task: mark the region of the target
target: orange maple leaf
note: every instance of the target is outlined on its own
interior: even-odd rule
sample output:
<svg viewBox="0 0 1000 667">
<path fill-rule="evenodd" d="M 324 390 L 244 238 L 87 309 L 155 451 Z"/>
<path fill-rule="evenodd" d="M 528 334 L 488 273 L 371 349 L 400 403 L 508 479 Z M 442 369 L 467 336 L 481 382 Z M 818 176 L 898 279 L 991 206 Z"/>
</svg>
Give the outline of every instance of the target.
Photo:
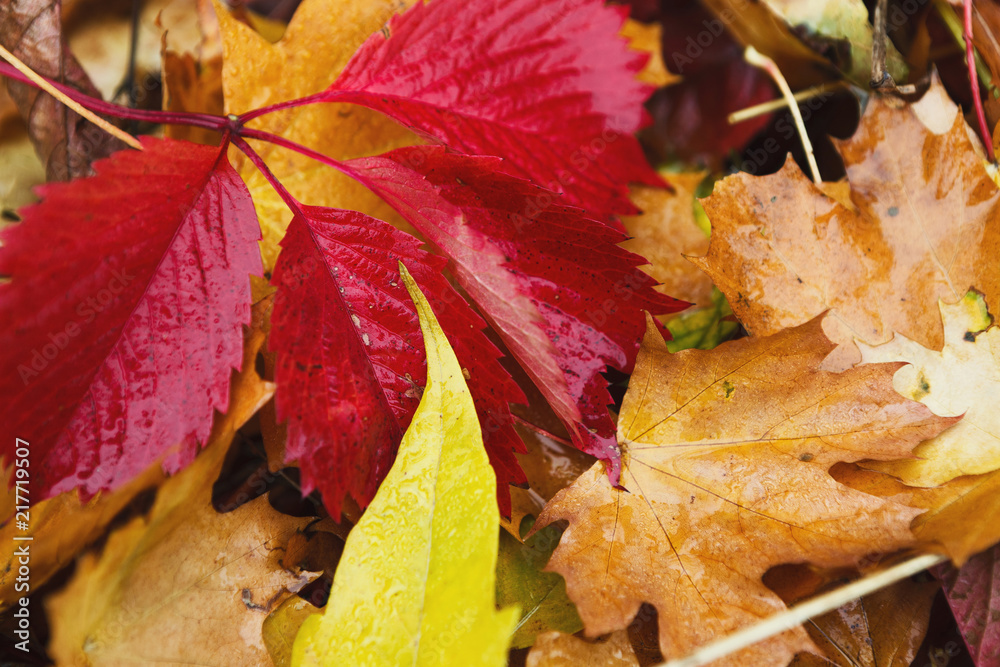
<svg viewBox="0 0 1000 667">
<path fill-rule="evenodd" d="M 891 377 L 900 364 L 872 364 L 835 374 L 817 368 L 834 346 L 822 333 L 822 317 L 803 325 L 768 337 L 742 339 L 706 352 L 691 350 L 671 355 L 652 324 L 647 331 L 619 420 L 618 439 L 626 454 L 621 488 L 612 488 L 598 463 L 555 497 L 539 517 L 538 527 L 564 519 L 570 522 L 547 568 L 565 576 L 570 598 L 576 603 L 589 637 L 627 627 L 643 602 L 655 605 L 660 617 L 660 647 L 665 657 L 680 657 L 701 644 L 782 610 L 783 601 L 760 581 L 766 570 L 781 563 L 810 562 L 823 567 L 855 566 L 867 554 L 891 552 L 914 543 L 908 525 L 919 510 L 848 488 L 827 473 L 834 462 L 906 457 L 916 444 L 954 423 L 893 392 Z M 817 651 L 800 627 L 732 655 L 720 664 L 785 665 L 798 651 Z"/>
<path fill-rule="evenodd" d="M 1000 249 L 1000 192 L 970 144 L 964 119 L 956 111 L 948 131 L 936 135 L 921 120 L 913 108 L 873 95 L 855 135 L 839 144 L 850 184 L 847 197 L 832 191 L 832 183 L 817 188 L 790 160 L 777 174 L 756 177 L 741 172 L 720 182 L 703 204 L 714 228 L 707 256 L 693 260 L 707 272 L 727 297 L 740 322 L 754 335 L 767 335 L 804 322 L 829 308 L 825 331 L 841 347 L 825 367 L 836 371 L 860 361 L 854 338 L 875 346 L 891 340 L 894 330 L 930 349 L 940 350 L 944 343 L 942 323 L 935 307 L 939 299 L 951 304 L 960 300 L 971 286 L 985 293 L 991 313 L 1000 308 L 1000 275 L 993 266 Z"/>
</svg>

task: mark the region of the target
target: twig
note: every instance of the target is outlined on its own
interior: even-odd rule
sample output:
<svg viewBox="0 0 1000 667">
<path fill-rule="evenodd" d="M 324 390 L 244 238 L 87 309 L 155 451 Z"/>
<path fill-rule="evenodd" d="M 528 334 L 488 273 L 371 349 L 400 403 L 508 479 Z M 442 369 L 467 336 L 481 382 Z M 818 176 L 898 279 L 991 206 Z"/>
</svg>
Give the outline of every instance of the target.
<svg viewBox="0 0 1000 667">
<path fill-rule="evenodd" d="M 874 26 L 874 32 L 872 46 L 872 57 L 870 87 L 875 90 L 886 88 L 895 89 L 895 81 L 885 68 L 887 35 L 886 31 L 886 18 L 887 0 L 878 0 L 875 8 L 873 20 Z"/>
<path fill-rule="evenodd" d="M 737 124 L 779 109 L 789 106 L 788 100 L 783 97 L 739 110 L 730 114 L 728 118 L 728 124 Z M 838 82 L 832 82 L 817 86 L 811 87 L 797 93 L 792 97 L 797 103 L 844 88 L 845 84 Z"/>
<path fill-rule="evenodd" d="M 835 609 L 851 601 L 872 593 L 903 579 L 945 561 L 946 557 L 934 554 L 929 554 L 916 557 L 880 572 L 870 575 L 770 617 L 757 624 L 731 634 L 698 649 L 687 657 L 662 663 L 656 667 L 700 667 L 782 632 L 793 629 L 810 619 Z"/>
<path fill-rule="evenodd" d="M 127 90 L 129 106 L 134 108 L 137 103 L 136 76 L 136 61 L 138 46 L 140 24 L 141 0 L 132 0 L 132 6 L 130 24 L 130 34 L 129 59 L 126 80 L 123 84 L 123 87 L 127 85 Z"/>
<path fill-rule="evenodd" d="M 81 116 L 122 141 L 133 148 L 143 150 L 141 143 L 134 137 L 114 126 L 82 106 L 54 87 L 45 79 L 36 73 L 7 49 L 0 45 L 0 56 L 35 84 Z"/>
<path fill-rule="evenodd" d="M 773 60 L 757 51 L 753 46 L 748 46 L 744 54 L 745 60 L 750 64 L 765 70 L 775 81 L 787 103 L 794 119 L 806 156 L 814 182 L 819 185 L 822 181 L 811 143 L 808 137 L 802 116 L 794 97 L 785 79 Z"/>
<path fill-rule="evenodd" d="M 964 36 L 966 48 L 966 62 L 968 70 L 973 104 L 975 109 L 980 132 L 985 146 L 989 162 L 995 163 L 996 159 L 994 154 L 992 136 L 988 128 L 981 97 L 974 53 L 972 15 L 972 0 L 964 0 Z"/>
</svg>

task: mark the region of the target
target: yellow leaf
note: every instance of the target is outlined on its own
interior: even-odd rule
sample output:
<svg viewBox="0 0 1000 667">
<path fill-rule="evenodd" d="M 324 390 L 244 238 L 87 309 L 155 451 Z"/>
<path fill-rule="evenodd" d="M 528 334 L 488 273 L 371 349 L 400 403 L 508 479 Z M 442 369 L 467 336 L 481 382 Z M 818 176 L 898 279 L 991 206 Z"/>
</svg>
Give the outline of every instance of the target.
<svg viewBox="0 0 1000 667">
<path fill-rule="evenodd" d="M 982 294 L 972 291 L 955 305 L 939 304 L 944 328 L 944 347 L 940 352 L 928 349 L 897 333 L 889 343 L 872 347 L 859 342 L 863 362 L 907 361 L 909 365 L 903 367 L 894 375 L 894 387 L 902 395 L 921 402 L 939 416 L 964 416 L 962 420 L 938 436 L 919 445 L 913 452 L 917 459 L 864 465 L 869 468 L 895 475 L 910 486 L 935 487 L 960 476 L 983 474 L 1000 468 L 1000 412 L 995 408 L 1000 400 L 1000 328 L 990 326 L 992 321 Z"/>
<path fill-rule="evenodd" d="M 417 308 L 427 349 L 428 383 L 416 413 L 401 442 L 397 458 L 374 499 L 349 536 L 335 576 L 326 613 L 307 618 L 294 642 L 292 665 L 505 665 L 508 642 L 519 615 L 516 608 L 495 612 L 494 579 L 497 556 L 499 515 L 495 499 L 495 476 L 486 456 L 475 409 L 458 362 L 430 307 L 402 264 L 401 275 Z"/>
<path fill-rule="evenodd" d="M 263 639 L 271 659 L 275 667 L 289 667 L 291 663 L 294 639 L 304 621 L 310 617 L 317 614 L 320 610 L 308 601 L 297 596 L 287 599 L 263 621 L 262 632 Z"/>
<path fill-rule="evenodd" d="M 668 71 L 664 63 L 661 50 L 662 38 L 662 26 L 658 24 L 646 24 L 627 18 L 619 33 L 628 39 L 631 48 L 649 53 L 650 58 L 646 65 L 638 74 L 638 78 L 645 83 L 658 87 L 666 86 L 680 81 L 681 77 Z"/>
</svg>

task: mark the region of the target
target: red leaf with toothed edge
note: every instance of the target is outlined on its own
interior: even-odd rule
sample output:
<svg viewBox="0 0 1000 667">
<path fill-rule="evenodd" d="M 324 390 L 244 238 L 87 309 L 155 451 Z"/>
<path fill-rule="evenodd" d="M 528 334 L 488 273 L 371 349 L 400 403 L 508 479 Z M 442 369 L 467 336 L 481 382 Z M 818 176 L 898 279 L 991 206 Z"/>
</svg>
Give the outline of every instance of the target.
<svg viewBox="0 0 1000 667">
<path fill-rule="evenodd" d="M 500 159 L 453 154 L 440 147 L 413 147 L 348 162 L 348 169 L 403 215 L 415 228 L 452 260 L 453 270 L 460 285 L 476 303 L 567 426 L 577 447 L 607 462 L 613 483 L 617 483 L 620 460 L 613 422 L 608 411 L 607 381 L 600 375 L 607 365 L 628 371 L 633 364 L 645 325 L 643 309 L 655 314 L 677 311 L 688 305 L 654 291 L 652 279 L 637 268 L 646 260 L 615 245 L 626 235 L 587 217 L 578 209 L 552 202 L 559 197 L 525 180 L 498 172 Z M 537 211 L 532 218 L 524 217 L 527 209 Z"/>
<path fill-rule="evenodd" d="M 0 287 L 0 309 L 11 324 L 0 329 L 0 420 L 12 435 L 30 441 L 32 484 L 44 497 L 78 487 L 85 496 L 121 485 L 162 456 L 165 470 L 175 471 L 189 463 L 210 431 L 214 410 L 227 410 L 230 373 L 242 365 L 243 325 L 250 321 L 250 274 L 263 272 L 258 247 L 260 232 L 249 192 L 226 158 L 226 149 L 143 137 L 144 151 L 121 151 L 95 164 L 97 176 L 39 188 L 43 202 L 23 210 L 23 222 L 4 229 L 0 251 L 0 273 L 12 279 Z M 4 439 L 2 454 L 7 462 L 13 460 L 14 438 Z"/>
<path fill-rule="evenodd" d="M 387 30 L 373 34 L 361 47 L 326 94 L 324 100 L 357 103 L 379 111 L 461 152 L 505 157 L 504 169 L 566 195 L 566 202 L 580 207 L 603 221 L 613 221 L 616 215 L 637 213 L 628 196 L 628 182 L 663 183 L 649 167 L 633 134 L 646 122 L 642 105 L 654 89 L 634 78 L 649 56 L 627 48 L 625 39 L 617 35 L 627 13 L 626 7 L 608 7 L 600 0 L 564 0 L 558 3 L 533 0 L 435 0 L 416 4 L 390 21 Z"/>
<path fill-rule="evenodd" d="M 983 667 L 1000 663 L 1000 572 L 1000 544 L 972 557 L 959 570 L 948 564 L 934 568 L 933 572 L 942 581 L 944 594 L 975 664 Z"/>
<path fill-rule="evenodd" d="M 398 262 L 403 262 L 429 299 L 467 374 L 469 384 L 483 427 L 485 444 L 497 476 L 499 503 L 505 514 L 510 512 L 509 484 L 526 481 L 513 453 L 525 450 L 512 426 L 508 403 L 527 402 L 522 392 L 499 363 L 499 352 L 482 332 L 485 324 L 442 275 L 446 259 L 419 250 L 420 241 L 388 224 L 358 212 L 303 206 L 288 228 L 272 280 L 278 288 L 273 314 L 270 348 L 276 352 L 277 414 L 279 421 L 288 420 L 287 460 L 300 462 L 304 493 L 318 487 L 331 514 L 337 517 L 346 494 L 365 507 L 393 462 L 397 445 L 418 404 L 426 378 L 426 362 L 417 313 L 399 277 Z"/>
</svg>

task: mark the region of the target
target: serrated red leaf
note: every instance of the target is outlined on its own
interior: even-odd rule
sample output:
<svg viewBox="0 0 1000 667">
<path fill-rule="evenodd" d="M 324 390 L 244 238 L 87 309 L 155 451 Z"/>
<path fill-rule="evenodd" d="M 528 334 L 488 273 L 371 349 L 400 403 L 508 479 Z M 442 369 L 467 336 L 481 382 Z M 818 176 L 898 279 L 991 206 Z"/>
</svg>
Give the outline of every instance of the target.
<svg viewBox="0 0 1000 667">
<path fill-rule="evenodd" d="M 607 408 L 611 401 L 602 373 L 608 365 L 627 371 L 632 366 L 645 325 L 643 309 L 655 314 L 677 311 L 688 305 L 654 291 L 652 279 L 637 268 L 646 260 L 615 245 L 626 236 L 586 216 L 578 208 L 552 203 L 558 196 L 523 179 L 500 173 L 500 159 L 453 154 L 440 147 L 409 147 L 375 157 L 355 159 L 347 163 L 349 169 L 451 259 L 458 282 L 473 299 L 570 430 L 575 446 L 608 462 L 611 478 L 616 484 L 621 459 L 615 438 L 615 427 Z"/>
<path fill-rule="evenodd" d="M 0 287 L 0 308 L 12 323 L 0 332 L 0 417 L 12 437 L 3 441 L 2 455 L 11 462 L 15 436 L 30 441 L 32 489 L 43 497 L 78 487 L 84 495 L 119 486 L 162 456 L 164 468 L 172 473 L 190 462 L 212 427 L 213 409 L 226 411 L 231 369 L 239 369 L 242 359 L 242 326 L 250 320 L 250 274 L 263 272 L 257 244 L 260 234 L 249 192 L 226 158 L 226 149 L 143 137 L 144 152 L 121 151 L 95 164 L 95 177 L 40 187 L 41 203 L 23 210 L 24 222 L 4 229 L 0 251 L 0 273 L 12 279 Z"/>
<path fill-rule="evenodd" d="M 386 30 L 376 33 L 361 47 L 325 95 L 324 100 L 357 103 L 379 111 L 416 130 L 466 154 L 503 156 L 505 169 L 565 195 L 567 203 L 579 206 L 601 220 L 611 222 L 616 216 L 638 212 L 628 197 L 627 182 L 663 183 L 649 167 L 633 134 L 646 122 L 642 105 L 654 88 L 634 78 L 649 56 L 627 49 L 626 40 L 618 35 L 628 8 L 607 6 L 599 0 L 472 0 L 435 0 L 419 3 L 390 21 Z"/>
<path fill-rule="evenodd" d="M 526 401 L 524 395 L 498 361 L 500 354 L 481 331 L 485 324 L 442 275 L 447 260 L 420 250 L 418 240 L 382 221 L 354 211 L 304 206 L 289 225 L 272 279 L 277 288 L 269 347 L 276 352 L 277 418 L 288 423 L 286 459 L 299 461 L 304 493 L 318 487 L 331 514 L 338 517 L 345 494 L 351 496 L 363 507 L 368 504 L 392 463 L 399 442 L 419 402 L 426 379 L 426 360 L 416 310 L 399 277 L 398 262 L 403 262 L 430 301 L 465 370 L 483 428 L 486 447 L 497 475 L 499 503 L 506 515 L 510 512 L 509 484 L 526 481 L 512 453 L 525 450 L 512 426 L 508 403 Z"/>
<path fill-rule="evenodd" d="M 934 573 L 942 582 L 945 596 L 975 664 L 983 667 L 1000 663 L 1000 625 L 997 621 L 1000 616 L 1000 544 L 972 557 L 959 570 L 948 564 L 935 568 Z"/>
</svg>

